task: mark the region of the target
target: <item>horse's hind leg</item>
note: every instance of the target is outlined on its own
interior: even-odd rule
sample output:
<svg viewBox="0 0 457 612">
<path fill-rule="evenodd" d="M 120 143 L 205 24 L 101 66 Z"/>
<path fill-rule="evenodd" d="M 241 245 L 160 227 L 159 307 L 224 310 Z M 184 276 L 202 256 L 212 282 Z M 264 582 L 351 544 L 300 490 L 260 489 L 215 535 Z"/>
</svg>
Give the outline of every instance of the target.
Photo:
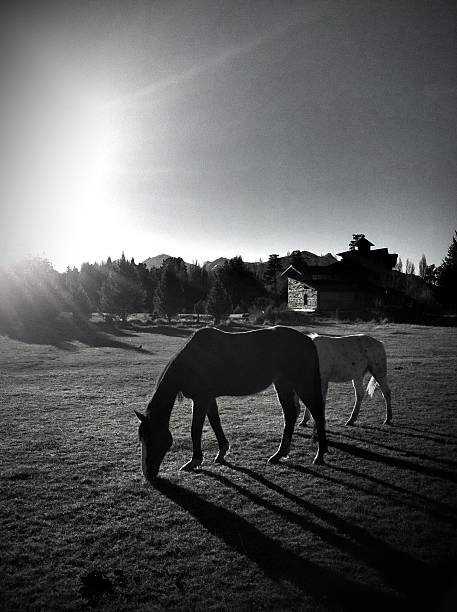
<svg viewBox="0 0 457 612">
<path fill-rule="evenodd" d="M 384 424 L 390 424 L 392 419 L 391 396 L 391 391 L 388 385 L 386 376 L 377 378 L 378 383 L 384 398 L 386 410 L 386 415 L 385 419 Z"/>
<path fill-rule="evenodd" d="M 310 419 L 311 418 L 311 414 L 308 407 L 306 406 L 305 405 L 305 410 L 302 421 L 300 422 L 300 426 L 305 427 Z M 324 403 L 324 410 L 325 408 L 326 398 L 328 390 L 328 381 L 326 380 L 322 380 L 322 395 Z"/>
<path fill-rule="evenodd" d="M 362 401 L 364 396 L 363 377 L 357 377 L 352 380 L 352 382 L 355 394 L 355 401 L 353 409 L 350 417 L 346 423 L 346 425 L 353 425 L 357 419 L 360 409 Z"/>
<path fill-rule="evenodd" d="M 278 463 L 280 459 L 287 456 L 289 452 L 294 428 L 299 410 L 299 400 L 298 396 L 289 382 L 282 378 L 277 380 L 274 384 L 277 394 L 283 410 L 284 420 L 284 429 L 280 445 L 277 451 L 268 460 L 269 463 Z"/>
<path fill-rule="evenodd" d="M 218 463 L 223 463 L 225 455 L 229 452 L 230 447 L 227 439 L 222 428 L 217 404 L 216 400 L 212 400 L 209 405 L 207 413 L 210 424 L 216 436 L 218 443 L 219 447 L 219 451 L 214 461 Z"/>
<path fill-rule="evenodd" d="M 313 437 L 315 441 L 317 438 L 318 448 L 315 458 L 312 463 L 319 464 L 324 464 L 324 455 L 328 449 L 325 428 L 325 405 L 323 399 L 320 397 L 316 397 L 317 393 L 313 393 L 308 389 L 302 389 L 299 394 L 300 398 L 304 404 L 308 406 L 315 423 Z"/>
</svg>

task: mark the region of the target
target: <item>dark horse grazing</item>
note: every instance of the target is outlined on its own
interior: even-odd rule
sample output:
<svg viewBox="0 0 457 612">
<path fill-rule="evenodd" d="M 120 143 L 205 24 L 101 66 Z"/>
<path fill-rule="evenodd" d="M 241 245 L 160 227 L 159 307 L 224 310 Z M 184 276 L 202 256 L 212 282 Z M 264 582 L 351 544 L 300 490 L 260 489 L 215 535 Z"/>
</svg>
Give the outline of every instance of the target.
<svg viewBox="0 0 457 612">
<path fill-rule="evenodd" d="M 325 431 L 324 404 L 322 396 L 318 357 L 314 342 L 308 337 L 293 329 L 281 326 L 239 333 L 228 333 L 212 328 L 199 329 L 168 364 L 160 377 L 154 394 L 147 407 L 146 414 L 136 413 L 141 422 L 139 428 L 139 437 L 142 448 L 142 466 L 145 477 L 150 481 L 157 475 L 163 458 L 172 445 L 172 436 L 169 430 L 169 420 L 176 397 L 180 393 L 193 400 L 193 412 L 191 434 L 193 445 L 193 457 L 181 469 L 191 471 L 203 462 L 201 440 L 204 421 L 206 414 L 219 444 L 219 453 L 214 461 L 221 462 L 229 449 L 229 444 L 221 426 L 216 398 L 220 396 L 243 396 L 260 392 L 273 383 L 284 413 L 284 429 L 280 446 L 269 462 L 276 463 L 289 452 L 293 431 L 299 410 L 299 397 L 309 409 L 315 421 L 318 448 L 314 463 L 322 463 L 327 447 Z"/>
</svg>

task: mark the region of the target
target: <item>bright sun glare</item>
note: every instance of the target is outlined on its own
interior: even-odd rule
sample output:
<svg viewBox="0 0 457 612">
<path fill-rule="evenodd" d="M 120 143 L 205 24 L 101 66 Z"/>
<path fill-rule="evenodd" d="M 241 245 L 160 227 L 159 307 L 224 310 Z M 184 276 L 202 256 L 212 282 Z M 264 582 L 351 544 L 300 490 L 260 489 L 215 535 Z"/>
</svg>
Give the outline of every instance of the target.
<svg viewBox="0 0 457 612">
<path fill-rule="evenodd" d="M 83 261 L 100 261 L 110 255 L 116 255 L 121 244 L 125 223 L 121 224 L 117 184 L 121 153 L 124 147 L 121 123 L 113 110 L 97 107 L 77 100 L 65 105 L 43 105 L 30 116 L 20 135 L 20 148 L 16 149 L 16 170 L 10 177 L 9 201 L 17 203 L 11 209 L 9 220 L 11 227 L 9 239 L 11 259 L 28 255 L 46 256 L 57 269 L 62 270 L 68 265 L 79 267 Z"/>
<path fill-rule="evenodd" d="M 51 180 L 49 185 L 43 185 L 43 191 L 54 203 L 53 212 L 58 223 L 52 248 L 60 262 L 66 257 L 73 262 L 87 260 L 94 253 L 116 241 L 119 237 L 120 228 L 117 224 L 113 198 L 116 175 L 116 165 L 120 142 L 120 136 L 112 117 L 107 114 L 88 112 L 70 118 L 63 128 L 63 138 L 57 138 L 57 154 L 51 156 L 56 162 L 52 172 L 47 173 Z"/>
</svg>

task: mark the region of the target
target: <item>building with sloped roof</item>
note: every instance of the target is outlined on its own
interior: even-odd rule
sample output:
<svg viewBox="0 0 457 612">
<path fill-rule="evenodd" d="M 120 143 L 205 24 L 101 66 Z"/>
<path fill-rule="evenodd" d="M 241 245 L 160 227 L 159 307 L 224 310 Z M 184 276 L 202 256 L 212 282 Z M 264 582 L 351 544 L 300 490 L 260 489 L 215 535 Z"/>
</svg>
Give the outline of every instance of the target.
<svg viewBox="0 0 457 612">
<path fill-rule="evenodd" d="M 297 266 L 289 266 L 282 274 L 288 278 L 288 307 L 294 310 L 324 312 L 347 311 L 354 312 L 361 311 L 394 298 L 394 291 L 392 287 L 392 269 L 396 263 L 398 255 L 389 253 L 387 248 L 371 249 L 374 245 L 362 235 L 352 246 L 350 250 L 336 254 L 342 259 L 327 266 L 311 266 L 304 264 Z"/>
</svg>

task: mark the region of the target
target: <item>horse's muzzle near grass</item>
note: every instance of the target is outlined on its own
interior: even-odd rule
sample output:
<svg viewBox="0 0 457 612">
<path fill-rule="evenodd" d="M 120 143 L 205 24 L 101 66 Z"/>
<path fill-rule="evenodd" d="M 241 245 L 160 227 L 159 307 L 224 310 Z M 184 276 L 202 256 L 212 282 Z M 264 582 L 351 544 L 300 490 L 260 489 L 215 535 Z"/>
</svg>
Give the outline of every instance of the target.
<svg viewBox="0 0 457 612">
<path fill-rule="evenodd" d="M 281 326 L 245 332 L 231 333 L 212 328 L 205 328 L 198 330 L 168 364 L 159 379 L 153 396 L 147 407 L 146 414 L 136 413 L 140 421 L 139 435 L 142 451 L 142 467 L 145 478 L 152 482 L 159 472 L 162 461 L 172 444 L 172 437 L 169 428 L 170 417 L 177 395 L 181 393 L 193 401 L 191 436 L 193 445 L 193 456 L 181 469 L 189 471 L 199 467 L 203 461 L 201 442 L 204 420 L 207 415 L 220 447 L 215 462 L 222 462 L 229 449 L 229 443 L 222 428 L 216 398 L 222 396 L 244 396 L 258 393 L 273 384 L 283 411 L 284 419 L 284 428 L 279 448 L 269 459 L 269 463 L 276 463 L 288 455 L 294 428 L 299 411 L 299 399 L 307 406 L 315 422 L 315 437 L 319 446 L 313 463 L 323 463 L 324 454 L 327 450 L 324 409 L 317 351 L 313 341 L 299 331 Z"/>
</svg>

